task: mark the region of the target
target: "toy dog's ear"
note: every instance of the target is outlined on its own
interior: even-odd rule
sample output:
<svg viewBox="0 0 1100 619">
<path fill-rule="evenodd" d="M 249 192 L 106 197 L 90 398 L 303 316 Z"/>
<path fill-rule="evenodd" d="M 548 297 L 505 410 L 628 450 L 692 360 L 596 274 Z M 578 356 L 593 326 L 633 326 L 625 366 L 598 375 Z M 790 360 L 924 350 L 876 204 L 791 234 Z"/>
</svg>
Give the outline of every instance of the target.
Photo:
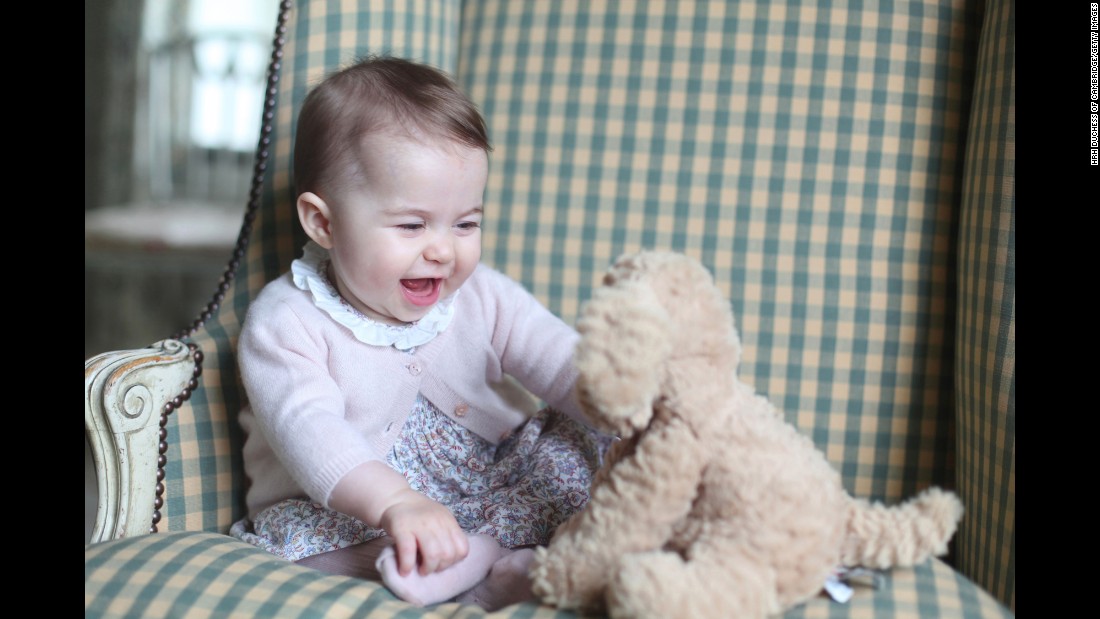
<svg viewBox="0 0 1100 619">
<path fill-rule="evenodd" d="M 597 288 L 577 324 L 581 339 L 576 349 L 575 360 L 580 375 L 577 384 L 577 394 L 582 407 L 595 426 L 622 436 L 628 436 L 648 425 L 654 400 L 660 396 L 662 374 L 672 346 L 667 330 L 677 327 L 670 324 L 668 315 L 650 287 L 639 282 L 620 282 L 615 286 Z"/>
<path fill-rule="evenodd" d="M 631 284 L 649 289 L 667 313 L 668 331 L 677 357 L 692 356 L 704 356 L 710 358 L 712 367 L 736 370 L 741 358 L 741 346 L 735 325 L 731 303 L 719 288 L 709 270 L 698 260 L 680 252 L 664 251 L 644 251 L 621 256 L 608 271 L 604 280 L 605 287 L 622 287 Z"/>
</svg>

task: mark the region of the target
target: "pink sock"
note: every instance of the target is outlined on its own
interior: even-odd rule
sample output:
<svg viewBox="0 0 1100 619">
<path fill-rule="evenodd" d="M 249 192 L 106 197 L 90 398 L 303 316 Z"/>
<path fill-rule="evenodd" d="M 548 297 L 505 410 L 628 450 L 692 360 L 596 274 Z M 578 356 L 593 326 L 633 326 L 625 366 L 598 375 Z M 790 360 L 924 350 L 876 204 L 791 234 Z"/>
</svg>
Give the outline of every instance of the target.
<svg viewBox="0 0 1100 619">
<path fill-rule="evenodd" d="M 376 565 L 384 583 L 398 598 L 417 606 L 425 606 L 445 601 L 472 588 L 486 577 L 494 563 L 505 553 L 510 552 L 500 548 L 495 539 L 486 535 L 471 535 L 469 539 L 469 553 L 464 559 L 444 570 L 423 576 L 415 568 L 410 574 L 403 576 L 399 574 L 396 553 L 392 546 L 385 548 L 379 556 Z"/>
<path fill-rule="evenodd" d="M 518 603 L 536 600 L 529 574 L 530 567 L 535 555 L 534 550 L 529 547 L 516 550 L 504 550 L 505 554 L 494 563 L 488 575 L 484 580 L 468 591 L 458 596 L 457 601 L 461 603 L 476 605 L 490 612 Z"/>
</svg>

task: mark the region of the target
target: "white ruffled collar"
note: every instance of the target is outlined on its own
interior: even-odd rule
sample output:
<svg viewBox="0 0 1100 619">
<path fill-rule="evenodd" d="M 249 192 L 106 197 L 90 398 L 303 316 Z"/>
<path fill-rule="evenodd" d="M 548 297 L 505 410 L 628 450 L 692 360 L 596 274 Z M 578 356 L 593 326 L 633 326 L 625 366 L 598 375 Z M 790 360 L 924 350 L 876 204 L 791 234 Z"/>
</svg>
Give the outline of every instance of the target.
<svg viewBox="0 0 1100 619">
<path fill-rule="evenodd" d="M 413 352 L 415 348 L 428 342 L 447 328 L 453 319 L 456 299 L 460 290 L 435 304 L 424 317 L 415 322 L 402 325 L 391 325 L 379 322 L 364 315 L 344 300 L 329 280 L 326 273 L 329 256 L 328 251 L 311 241 L 306 244 L 302 258 L 292 261 L 291 270 L 294 284 L 300 289 L 310 292 L 317 307 L 324 311 L 340 324 L 348 328 L 360 342 L 378 346 L 393 346 L 402 351 Z"/>
</svg>

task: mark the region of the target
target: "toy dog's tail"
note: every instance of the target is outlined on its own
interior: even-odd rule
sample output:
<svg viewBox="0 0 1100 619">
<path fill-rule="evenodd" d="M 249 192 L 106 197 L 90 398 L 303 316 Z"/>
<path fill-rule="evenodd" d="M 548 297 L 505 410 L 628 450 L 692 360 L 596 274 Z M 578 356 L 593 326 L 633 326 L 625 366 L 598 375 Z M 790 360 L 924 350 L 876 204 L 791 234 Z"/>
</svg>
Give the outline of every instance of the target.
<svg viewBox="0 0 1100 619">
<path fill-rule="evenodd" d="M 955 532 L 964 508 L 955 494 L 933 487 L 902 504 L 890 507 L 878 503 L 872 504 L 862 499 L 852 499 L 849 505 L 846 541 L 842 550 L 841 561 L 844 566 L 860 566 L 883 569 L 895 566 L 910 566 L 923 562 L 931 556 L 946 554 L 948 543 Z"/>
</svg>

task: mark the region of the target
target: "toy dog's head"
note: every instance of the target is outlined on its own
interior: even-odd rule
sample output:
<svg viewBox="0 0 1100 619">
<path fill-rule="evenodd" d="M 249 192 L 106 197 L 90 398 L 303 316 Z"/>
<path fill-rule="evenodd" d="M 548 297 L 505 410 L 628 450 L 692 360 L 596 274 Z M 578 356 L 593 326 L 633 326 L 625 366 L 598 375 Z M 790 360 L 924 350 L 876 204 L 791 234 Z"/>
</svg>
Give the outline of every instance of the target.
<svg viewBox="0 0 1100 619">
<path fill-rule="evenodd" d="M 717 288 L 711 275 L 698 261 L 683 254 L 672 252 L 645 251 L 618 258 L 604 277 L 603 286 L 595 290 L 577 323 L 581 338 L 574 357 L 580 374 L 576 390 L 582 406 L 594 425 L 625 438 L 646 427 L 653 414 L 653 404 L 667 392 L 668 381 L 675 377 L 678 361 L 692 359 L 695 367 L 706 367 L 712 376 L 734 378 L 741 353 L 729 301 Z"/>
</svg>

